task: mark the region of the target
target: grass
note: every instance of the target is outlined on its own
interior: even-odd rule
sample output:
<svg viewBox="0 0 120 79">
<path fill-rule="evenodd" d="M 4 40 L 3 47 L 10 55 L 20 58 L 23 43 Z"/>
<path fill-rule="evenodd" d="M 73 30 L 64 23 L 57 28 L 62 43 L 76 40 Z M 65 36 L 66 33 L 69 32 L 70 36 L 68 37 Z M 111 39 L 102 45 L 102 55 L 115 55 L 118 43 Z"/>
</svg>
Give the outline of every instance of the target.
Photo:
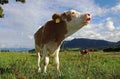
<svg viewBox="0 0 120 79">
<path fill-rule="evenodd" d="M 120 59 L 119 57 L 115 57 L 107 56 L 108 53 L 99 52 L 91 53 L 88 55 L 82 56 L 76 52 L 60 52 L 60 64 L 61 76 L 58 75 L 55 70 L 55 66 L 53 63 L 53 58 L 50 58 L 50 63 L 48 66 L 48 72 L 47 74 L 39 73 L 37 71 L 37 58 L 36 54 L 22 53 L 17 53 L 13 52 L 9 53 L 9 52 L 7 53 L 0 53 L 0 79 L 120 79 Z M 112 52 L 108 54 L 113 56 L 114 52 Z M 120 52 L 116 52 L 115 54 L 120 55 Z"/>
</svg>

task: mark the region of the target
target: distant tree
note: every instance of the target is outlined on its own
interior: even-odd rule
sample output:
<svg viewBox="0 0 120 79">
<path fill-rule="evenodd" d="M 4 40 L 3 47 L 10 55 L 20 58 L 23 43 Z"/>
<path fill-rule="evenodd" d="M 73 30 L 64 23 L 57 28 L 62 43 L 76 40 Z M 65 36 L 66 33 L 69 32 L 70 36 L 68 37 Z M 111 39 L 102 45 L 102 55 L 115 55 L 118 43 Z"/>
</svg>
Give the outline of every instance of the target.
<svg viewBox="0 0 120 79">
<path fill-rule="evenodd" d="M 2 5 L 10 3 L 9 2 L 9 0 L 0 0 L 0 18 L 3 18 L 4 16 L 3 10 L 1 6 Z M 27 1 L 25 0 L 16 0 L 16 2 L 20 2 L 25 3 Z"/>
<path fill-rule="evenodd" d="M 8 0 L 0 0 L 0 4 L 2 4 L 3 5 L 8 3 Z"/>
<path fill-rule="evenodd" d="M 104 52 L 120 52 L 120 47 L 111 47 L 103 49 Z"/>
<path fill-rule="evenodd" d="M 27 1 L 25 0 L 16 0 L 16 2 L 20 2 L 25 3 Z"/>
<path fill-rule="evenodd" d="M 31 53 L 35 53 L 35 49 L 32 49 L 27 52 Z"/>
<path fill-rule="evenodd" d="M 0 7 L 0 18 L 4 17 L 3 10 L 1 6 Z"/>
<path fill-rule="evenodd" d="M 1 50 L 0 52 L 11 52 L 8 50 Z"/>
</svg>

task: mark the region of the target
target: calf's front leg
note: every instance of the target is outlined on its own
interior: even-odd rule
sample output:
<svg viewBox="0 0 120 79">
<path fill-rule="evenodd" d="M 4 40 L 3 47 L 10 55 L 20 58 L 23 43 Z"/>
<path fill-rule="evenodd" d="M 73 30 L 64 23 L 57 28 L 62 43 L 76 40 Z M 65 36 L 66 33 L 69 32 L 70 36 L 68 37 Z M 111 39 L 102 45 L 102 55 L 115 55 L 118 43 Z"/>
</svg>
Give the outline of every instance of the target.
<svg viewBox="0 0 120 79">
<path fill-rule="evenodd" d="M 49 63 L 49 59 L 48 52 L 46 46 L 47 45 L 44 45 L 43 52 L 44 56 L 43 54 L 44 60 L 44 73 L 47 73 L 47 67 Z"/>
<path fill-rule="evenodd" d="M 40 52 L 37 53 L 38 57 L 38 63 L 37 61 L 38 67 L 38 72 L 41 72 L 40 61 L 41 55 L 40 57 Z"/>
</svg>

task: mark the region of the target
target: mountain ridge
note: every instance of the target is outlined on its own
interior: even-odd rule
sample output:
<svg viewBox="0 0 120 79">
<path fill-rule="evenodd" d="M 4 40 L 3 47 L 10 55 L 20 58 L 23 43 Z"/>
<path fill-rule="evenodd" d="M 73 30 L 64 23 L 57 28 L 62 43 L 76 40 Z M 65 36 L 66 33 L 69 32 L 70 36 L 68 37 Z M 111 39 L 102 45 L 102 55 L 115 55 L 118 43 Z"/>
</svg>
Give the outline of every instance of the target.
<svg viewBox="0 0 120 79">
<path fill-rule="evenodd" d="M 88 48 L 103 49 L 112 45 L 114 45 L 118 43 L 119 42 L 112 42 L 104 40 L 101 40 L 97 39 L 99 40 L 95 39 L 81 38 L 77 38 L 69 41 L 64 41 L 62 45 L 62 48 L 79 48 L 83 49 Z"/>
</svg>

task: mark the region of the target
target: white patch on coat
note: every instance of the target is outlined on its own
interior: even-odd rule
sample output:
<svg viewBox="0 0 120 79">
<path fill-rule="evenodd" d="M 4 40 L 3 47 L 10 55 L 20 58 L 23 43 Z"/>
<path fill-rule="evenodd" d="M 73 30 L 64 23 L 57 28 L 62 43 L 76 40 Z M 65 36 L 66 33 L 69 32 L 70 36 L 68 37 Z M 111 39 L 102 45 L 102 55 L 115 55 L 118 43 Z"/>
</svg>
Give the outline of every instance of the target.
<svg viewBox="0 0 120 79">
<path fill-rule="evenodd" d="M 83 14 L 74 10 L 72 10 L 65 12 L 67 16 L 68 15 L 73 12 L 74 12 L 74 15 L 72 16 L 72 20 L 68 22 L 69 21 L 66 21 L 67 25 L 67 27 L 68 33 L 64 36 L 67 37 L 71 35 L 77 31 L 85 25 L 87 24 L 85 22 L 84 24 L 85 17 L 86 19 L 86 14 Z"/>
</svg>

